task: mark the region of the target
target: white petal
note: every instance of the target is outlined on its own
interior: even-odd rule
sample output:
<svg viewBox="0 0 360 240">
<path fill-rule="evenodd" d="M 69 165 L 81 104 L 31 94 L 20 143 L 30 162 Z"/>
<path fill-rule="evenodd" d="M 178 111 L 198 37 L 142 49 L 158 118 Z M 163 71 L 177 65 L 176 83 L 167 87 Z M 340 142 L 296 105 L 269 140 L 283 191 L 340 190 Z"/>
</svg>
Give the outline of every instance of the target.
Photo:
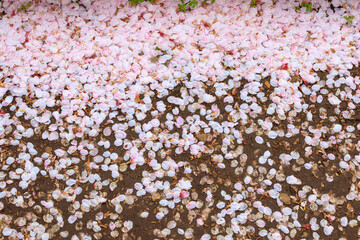
<svg viewBox="0 0 360 240">
<path fill-rule="evenodd" d="M 325 225 L 324 230 L 325 235 L 331 235 L 332 231 L 333 233 L 334 227 L 332 226 L 326 226 Z"/>
<path fill-rule="evenodd" d="M 275 139 L 277 137 L 277 133 L 276 132 L 271 130 L 271 131 L 268 132 L 268 137 L 272 139 Z"/>
<path fill-rule="evenodd" d="M 12 234 L 13 230 L 13 229 L 6 227 L 5 227 L 2 232 L 3 235 L 6 236 L 10 236 Z"/>
</svg>

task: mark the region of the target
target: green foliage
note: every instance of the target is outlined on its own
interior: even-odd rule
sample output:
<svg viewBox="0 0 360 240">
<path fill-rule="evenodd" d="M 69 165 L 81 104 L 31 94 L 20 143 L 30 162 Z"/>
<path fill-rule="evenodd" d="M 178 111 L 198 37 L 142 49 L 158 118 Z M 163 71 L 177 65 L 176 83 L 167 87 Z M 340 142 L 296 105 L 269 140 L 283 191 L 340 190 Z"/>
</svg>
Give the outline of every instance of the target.
<svg viewBox="0 0 360 240">
<path fill-rule="evenodd" d="M 25 11 L 29 8 L 30 8 L 32 4 L 31 3 L 30 1 L 29 3 L 25 4 L 27 5 L 21 4 L 20 8 L 17 9 L 18 12 Z"/>
<path fill-rule="evenodd" d="M 187 10 L 187 6 L 186 5 L 188 4 L 178 4 L 179 10 L 185 12 Z"/>
<path fill-rule="evenodd" d="M 260 2 L 260 0 L 251 0 L 250 6 L 255 8 Z"/>
<path fill-rule="evenodd" d="M 295 9 L 295 10 L 299 10 L 303 7 L 304 7 L 307 9 L 305 10 L 309 12 L 313 11 L 312 4 L 312 3 L 307 1 L 303 1 L 300 6 L 296 6 Z"/>
<path fill-rule="evenodd" d="M 179 11 L 183 11 L 184 12 L 191 9 L 195 8 L 199 3 L 199 1 L 197 0 L 192 0 L 185 2 L 184 0 L 180 0 L 181 2 L 181 4 L 178 4 L 179 10 Z M 201 5 L 204 5 L 209 4 L 208 0 L 203 0 L 201 3 Z M 214 0 L 210 0 L 210 4 L 212 4 L 216 1 Z"/>
<path fill-rule="evenodd" d="M 145 1 L 147 1 L 151 3 L 154 3 L 156 1 L 154 0 L 129 0 L 129 2 L 130 2 L 132 6 L 134 6 Z"/>
<path fill-rule="evenodd" d="M 190 10 L 196 7 L 199 3 L 199 1 L 197 0 L 191 0 L 187 1 L 183 0 L 180 0 L 181 4 L 178 4 L 179 10 L 184 12 L 188 10 Z M 155 0 L 128 0 L 132 6 L 138 5 L 139 4 L 145 1 L 147 1 L 154 4 Z M 201 3 L 201 5 L 212 4 L 216 1 L 214 0 L 203 0 Z"/>
<path fill-rule="evenodd" d="M 193 9 L 199 5 L 200 4 L 201 5 L 214 4 L 216 0 L 180 0 L 180 2 L 178 5 L 178 10 L 184 12 Z M 312 4 L 309 0 L 303 0 L 299 6 L 295 6 L 295 11 L 300 10 L 303 8 L 305 8 L 307 12 L 311 12 L 314 10 Z M 155 3 L 156 0 L 127 0 L 131 3 L 130 4 L 134 6 L 146 1 L 151 3 Z M 256 7 L 261 3 L 261 0 L 250 0 L 250 6 L 255 8 Z M 345 19 L 351 24 L 352 24 L 352 22 L 353 16 L 347 16 Z M 22 8 L 24 10 L 27 9 L 22 6 L 24 5 L 22 5 L 20 10 L 20 12 Z"/>
<path fill-rule="evenodd" d="M 154 63 L 158 61 L 159 57 L 155 56 L 157 57 L 153 57 L 151 60 L 152 63 Z"/>
<path fill-rule="evenodd" d="M 165 51 L 161 49 L 158 47 L 156 47 L 155 50 L 160 51 L 162 52 L 156 56 L 150 59 L 152 60 L 149 60 L 153 63 L 155 63 L 159 60 L 159 56 L 160 57 L 167 54 L 167 51 Z M 171 59 L 168 60 L 164 63 L 163 63 L 167 68 L 168 66 L 168 65 Z"/>
<path fill-rule="evenodd" d="M 353 18 L 354 20 L 354 16 L 344 16 L 344 19 L 347 20 L 348 23 L 350 24 L 354 23 L 352 21 Z"/>
</svg>

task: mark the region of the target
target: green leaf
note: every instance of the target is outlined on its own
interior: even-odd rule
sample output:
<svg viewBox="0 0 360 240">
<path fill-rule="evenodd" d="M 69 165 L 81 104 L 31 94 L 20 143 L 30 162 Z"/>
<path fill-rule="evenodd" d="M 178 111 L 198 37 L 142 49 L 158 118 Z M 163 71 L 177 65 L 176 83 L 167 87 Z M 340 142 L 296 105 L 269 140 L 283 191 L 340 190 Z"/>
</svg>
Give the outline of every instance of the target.
<svg viewBox="0 0 360 240">
<path fill-rule="evenodd" d="M 21 6 L 22 10 L 26 11 L 26 6 L 22 4 Z"/>
<path fill-rule="evenodd" d="M 192 8 L 194 8 L 196 5 L 195 1 L 190 1 L 189 3 L 189 7 Z"/>
<path fill-rule="evenodd" d="M 156 47 L 155 50 L 159 50 L 162 51 L 159 47 Z"/>
<path fill-rule="evenodd" d="M 192 4 L 191 8 L 192 7 L 193 8 L 197 6 L 198 2 L 197 0 L 194 0 L 189 3 Z"/>
<path fill-rule="evenodd" d="M 344 19 L 347 20 L 348 23 L 352 24 L 352 22 L 353 24 L 352 19 L 354 19 L 354 16 L 344 16 Z"/>
<path fill-rule="evenodd" d="M 178 4 L 179 10 L 185 12 L 186 10 L 186 4 Z"/>
<path fill-rule="evenodd" d="M 134 6 L 138 4 L 138 0 L 129 0 L 132 6 Z"/>
<path fill-rule="evenodd" d="M 313 9 L 312 8 L 312 3 L 308 4 L 306 7 L 306 11 L 310 11 L 310 13 Z"/>
<path fill-rule="evenodd" d="M 157 62 L 159 58 L 157 57 L 153 57 L 151 60 L 152 64 L 153 63 Z"/>
<path fill-rule="evenodd" d="M 26 6 L 29 8 L 30 6 L 31 8 L 32 3 L 30 2 L 28 2 Z"/>
<path fill-rule="evenodd" d="M 24 29 L 26 27 L 23 25 L 21 25 L 21 28 Z"/>
<path fill-rule="evenodd" d="M 211 4 L 214 4 L 215 2 L 215 0 L 211 0 Z"/>
<path fill-rule="evenodd" d="M 251 2 L 250 6 L 255 8 L 257 6 L 258 2 L 257 0 L 251 0 Z"/>
</svg>

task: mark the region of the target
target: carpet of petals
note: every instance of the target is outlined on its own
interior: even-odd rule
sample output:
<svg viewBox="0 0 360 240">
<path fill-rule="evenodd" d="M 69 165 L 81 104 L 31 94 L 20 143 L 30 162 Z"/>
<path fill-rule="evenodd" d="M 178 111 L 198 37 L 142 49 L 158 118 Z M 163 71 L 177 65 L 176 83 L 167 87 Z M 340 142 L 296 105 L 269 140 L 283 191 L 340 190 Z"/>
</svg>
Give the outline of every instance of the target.
<svg viewBox="0 0 360 240">
<path fill-rule="evenodd" d="M 302 2 L 282 0 L 263 0 L 255 7 L 251 7 L 248 0 L 229 1 L 223 0 L 185 12 L 178 11 L 177 1 L 164 0 L 132 6 L 126 0 L 53 0 L 19 1 L 5 0 L 0 2 L 0 239 L 132 239 L 137 240 L 160 239 L 252 239 L 334 239 L 351 240 L 360 238 L 360 110 L 360 2 L 356 0 L 312 0 L 313 12 L 295 8 Z"/>
</svg>

